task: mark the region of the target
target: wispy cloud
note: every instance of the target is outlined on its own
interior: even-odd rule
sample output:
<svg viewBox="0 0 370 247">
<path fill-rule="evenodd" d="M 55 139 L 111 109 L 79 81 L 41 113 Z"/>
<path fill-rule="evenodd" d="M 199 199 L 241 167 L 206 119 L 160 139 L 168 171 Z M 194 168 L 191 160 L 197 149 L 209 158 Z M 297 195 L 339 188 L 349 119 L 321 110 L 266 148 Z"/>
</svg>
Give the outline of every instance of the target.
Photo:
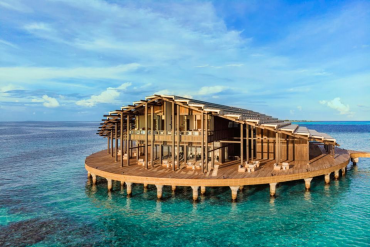
<svg viewBox="0 0 370 247">
<path fill-rule="evenodd" d="M 95 106 L 96 104 L 103 103 L 120 103 L 116 101 L 118 100 L 117 99 L 121 94 L 121 92 L 126 90 L 128 87 L 132 85 L 132 83 L 128 82 L 126 82 L 116 88 L 109 87 L 98 95 L 93 95 L 88 99 L 80 100 L 75 103 L 80 106 L 91 107 Z"/>
<path fill-rule="evenodd" d="M 61 106 L 60 105 L 57 99 L 52 97 L 46 96 L 48 95 L 43 95 L 42 98 L 38 98 L 32 99 L 32 102 L 39 102 L 44 104 L 42 105 L 49 108 L 53 108 Z"/>
</svg>

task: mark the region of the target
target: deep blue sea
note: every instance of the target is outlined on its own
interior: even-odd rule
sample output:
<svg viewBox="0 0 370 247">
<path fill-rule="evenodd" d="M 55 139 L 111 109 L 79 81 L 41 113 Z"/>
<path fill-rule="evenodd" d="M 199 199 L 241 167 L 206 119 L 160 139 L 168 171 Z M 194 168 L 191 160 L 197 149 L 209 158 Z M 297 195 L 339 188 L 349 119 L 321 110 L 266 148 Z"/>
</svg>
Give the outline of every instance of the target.
<svg viewBox="0 0 370 247">
<path fill-rule="evenodd" d="M 164 187 L 163 200 L 157 202 L 155 186 L 149 186 L 148 191 L 144 193 L 142 185 L 134 185 L 132 198 L 127 198 L 125 190 L 121 191 L 119 183 L 114 183 L 113 192 L 107 193 L 106 180 L 100 179 L 96 187 L 92 189 L 84 167 L 84 161 L 86 156 L 106 148 L 106 140 L 96 135 L 97 122 L 0 122 L 0 246 L 186 246 L 370 246 L 370 159 L 361 159 L 356 167 L 349 163 L 347 175 L 325 186 L 323 177 L 314 178 L 310 192 L 305 192 L 303 181 L 285 183 L 277 188 L 277 198 L 270 198 L 268 185 L 251 186 L 240 192 L 236 203 L 231 203 L 231 194 L 229 188 L 207 188 L 207 194 L 201 197 L 199 202 L 193 203 L 191 188 L 181 187 L 173 195 L 170 187 Z M 370 151 L 370 122 L 311 122 L 301 124 L 326 133 L 336 138 L 342 148 L 366 151 Z"/>
</svg>

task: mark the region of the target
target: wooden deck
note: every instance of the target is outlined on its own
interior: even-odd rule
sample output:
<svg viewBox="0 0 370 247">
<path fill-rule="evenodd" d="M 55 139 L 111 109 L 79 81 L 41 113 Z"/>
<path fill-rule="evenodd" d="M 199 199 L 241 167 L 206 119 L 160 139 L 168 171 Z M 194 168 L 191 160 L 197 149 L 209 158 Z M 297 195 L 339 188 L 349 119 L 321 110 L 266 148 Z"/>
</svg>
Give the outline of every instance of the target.
<svg viewBox="0 0 370 247">
<path fill-rule="evenodd" d="M 249 173 L 246 172 L 242 173 L 238 172 L 238 166 L 241 161 L 232 161 L 222 164 L 215 163 L 219 166 L 217 176 L 212 176 L 212 171 L 204 174 L 199 170 L 195 170 L 186 168 L 181 164 L 182 168 L 177 171 L 161 166 L 157 160 L 154 165 L 147 170 L 142 166 L 137 164 L 137 158 L 130 159 L 130 166 L 121 167 L 121 161 L 115 162 L 115 158 L 108 154 L 106 149 L 86 157 L 85 169 L 92 174 L 109 179 L 126 182 L 146 184 L 153 184 L 179 186 L 209 186 L 213 187 L 224 186 L 237 186 L 276 183 L 315 177 L 332 173 L 346 167 L 350 159 L 350 154 L 347 150 L 336 148 L 334 158 L 330 155 L 321 155 L 311 160 L 309 165 L 296 162 L 290 162 L 290 170 L 273 171 L 274 160 L 260 160 L 260 166 L 255 172 Z"/>
</svg>

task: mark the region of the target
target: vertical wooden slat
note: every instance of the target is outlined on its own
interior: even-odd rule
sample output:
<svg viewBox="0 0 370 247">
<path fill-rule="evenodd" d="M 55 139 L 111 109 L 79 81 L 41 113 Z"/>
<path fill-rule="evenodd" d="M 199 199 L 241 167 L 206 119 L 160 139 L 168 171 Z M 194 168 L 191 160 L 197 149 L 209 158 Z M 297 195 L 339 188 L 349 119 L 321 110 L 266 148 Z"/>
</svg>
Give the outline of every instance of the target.
<svg viewBox="0 0 370 247">
<path fill-rule="evenodd" d="M 254 155 L 255 138 L 254 132 L 255 128 L 254 126 L 253 126 L 251 126 L 251 160 L 253 161 L 255 156 Z"/>
<path fill-rule="evenodd" d="M 108 141 L 107 146 L 108 148 L 107 149 L 108 155 L 110 152 L 110 138 L 108 135 L 107 139 L 107 143 Z"/>
<path fill-rule="evenodd" d="M 180 107 L 181 106 L 177 105 L 177 113 L 176 117 L 177 117 L 176 121 L 177 131 L 177 163 L 179 170 L 180 168 L 180 155 L 179 157 L 180 151 Z"/>
<path fill-rule="evenodd" d="M 114 149 L 113 145 L 114 141 L 113 134 L 113 128 L 111 131 L 111 156 L 114 157 L 114 152 L 113 149 L 114 151 L 113 147 Z"/>
<path fill-rule="evenodd" d="M 205 114 L 205 160 L 206 170 L 209 171 L 208 162 L 208 127 L 209 129 L 208 124 L 208 114 Z"/>
<path fill-rule="evenodd" d="M 249 129 L 250 129 L 248 124 L 246 124 L 246 139 L 247 137 L 246 144 L 246 160 L 248 164 L 249 162 L 249 150 L 250 146 L 249 142 L 250 140 L 249 133 Z"/>
<path fill-rule="evenodd" d="M 152 106 L 151 109 L 151 156 L 150 154 L 151 158 L 151 166 L 154 167 L 154 106 Z"/>
<path fill-rule="evenodd" d="M 115 162 L 119 161 L 118 160 L 118 124 L 116 121 L 115 126 Z"/>
<path fill-rule="evenodd" d="M 126 129 L 127 133 L 126 134 L 127 150 L 127 166 L 131 165 L 130 164 L 130 159 L 132 154 L 131 153 L 131 148 L 132 144 L 130 138 L 131 140 L 130 135 L 130 117 L 131 116 L 127 115 L 126 125 Z"/>
<path fill-rule="evenodd" d="M 145 103 L 145 145 L 144 149 L 145 157 L 145 168 L 148 169 L 148 103 Z"/>
<path fill-rule="evenodd" d="M 244 144 L 243 146 L 244 140 L 244 130 L 243 126 L 244 126 L 241 122 L 240 127 L 240 139 L 241 137 L 240 142 L 240 154 L 241 164 L 239 165 L 243 165 L 244 155 L 243 157 L 244 149 Z"/>
<path fill-rule="evenodd" d="M 171 152 L 172 156 L 172 163 L 174 172 L 176 170 L 175 163 L 175 103 L 173 100 L 172 105 L 172 112 L 171 127 L 172 143 L 172 148 Z"/>
<path fill-rule="evenodd" d="M 278 165 L 279 160 L 278 159 L 278 134 L 276 131 L 275 144 L 275 161 Z"/>
<path fill-rule="evenodd" d="M 204 172 L 204 113 L 202 110 L 201 119 L 201 134 L 202 138 L 201 145 L 201 167 L 203 174 Z"/>
<path fill-rule="evenodd" d="M 124 121 L 123 120 L 124 116 L 122 111 L 121 115 L 120 124 L 120 137 L 121 143 L 120 147 L 121 153 L 121 167 L 123 167 L 123 161 L 124 163 L 123 158 L 124 155 L 123 152 L 124 154 L 123 149 L 124 151 L 123 146 L 123 141 L 124 143 L 123 135 L 124 137 L 123 125 Z"/>
</svg>

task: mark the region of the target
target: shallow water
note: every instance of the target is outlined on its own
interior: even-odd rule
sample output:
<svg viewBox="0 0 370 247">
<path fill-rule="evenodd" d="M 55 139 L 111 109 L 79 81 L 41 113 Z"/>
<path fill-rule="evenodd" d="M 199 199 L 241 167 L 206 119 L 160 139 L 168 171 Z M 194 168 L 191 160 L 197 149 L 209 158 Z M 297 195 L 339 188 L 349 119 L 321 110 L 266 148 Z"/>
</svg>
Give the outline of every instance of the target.
<svg viewBox="0 0 370 247">
<path fill-rule="evenodd" d="M 119 183 L 114 183 L 113 192 L 107 193 L 106 180 L 98 180 L 97 186 L 92 187 L 88 181 L 84 167 L 85 157 L 106 147 L 106 141 L 95 134 L 99 123 L 85 122 L 0 122 L 0 246 L 23 246 L 27 245 L 44 246 L 89 245 L 129 245 L 146 246 L 150 245 L 187 246 L 217 246 L 222 245 L 243 246 L 247 245 L 254 246 L 296 245 L 311 246 L 370 246 L 370 159 L 360 159 L 358 166 L 354 167 L 350 163 L 346 176 L 332 182 L 329 186 L 325 185 L 323 177 L 314 178 L 311 185 L 311 192 L 305 192 L 303 181 L 285 183 L 277 188 L 277 198 L 270 199 L 268 185 L 250 186 L 238 194 L 238 203 L 232 203 L 230 190 L 226 188 L 207 188 L 206 195 L 201 197 L 198 203 L 193 203 L 191 188 L 179 187 L 173 195 L 170 187 L 164 187 L 163 201 L 156 201 L 156 188 L 150 185 L 145 193 L 141 184 L 133 187 L 133 196 L 127 199 L 125 191 L 121 191 Z M 317 122 L 300 124 L 329 134 L 337 139 L 342 148 L 370 151 L 370 122 Z"/>
</svg>

